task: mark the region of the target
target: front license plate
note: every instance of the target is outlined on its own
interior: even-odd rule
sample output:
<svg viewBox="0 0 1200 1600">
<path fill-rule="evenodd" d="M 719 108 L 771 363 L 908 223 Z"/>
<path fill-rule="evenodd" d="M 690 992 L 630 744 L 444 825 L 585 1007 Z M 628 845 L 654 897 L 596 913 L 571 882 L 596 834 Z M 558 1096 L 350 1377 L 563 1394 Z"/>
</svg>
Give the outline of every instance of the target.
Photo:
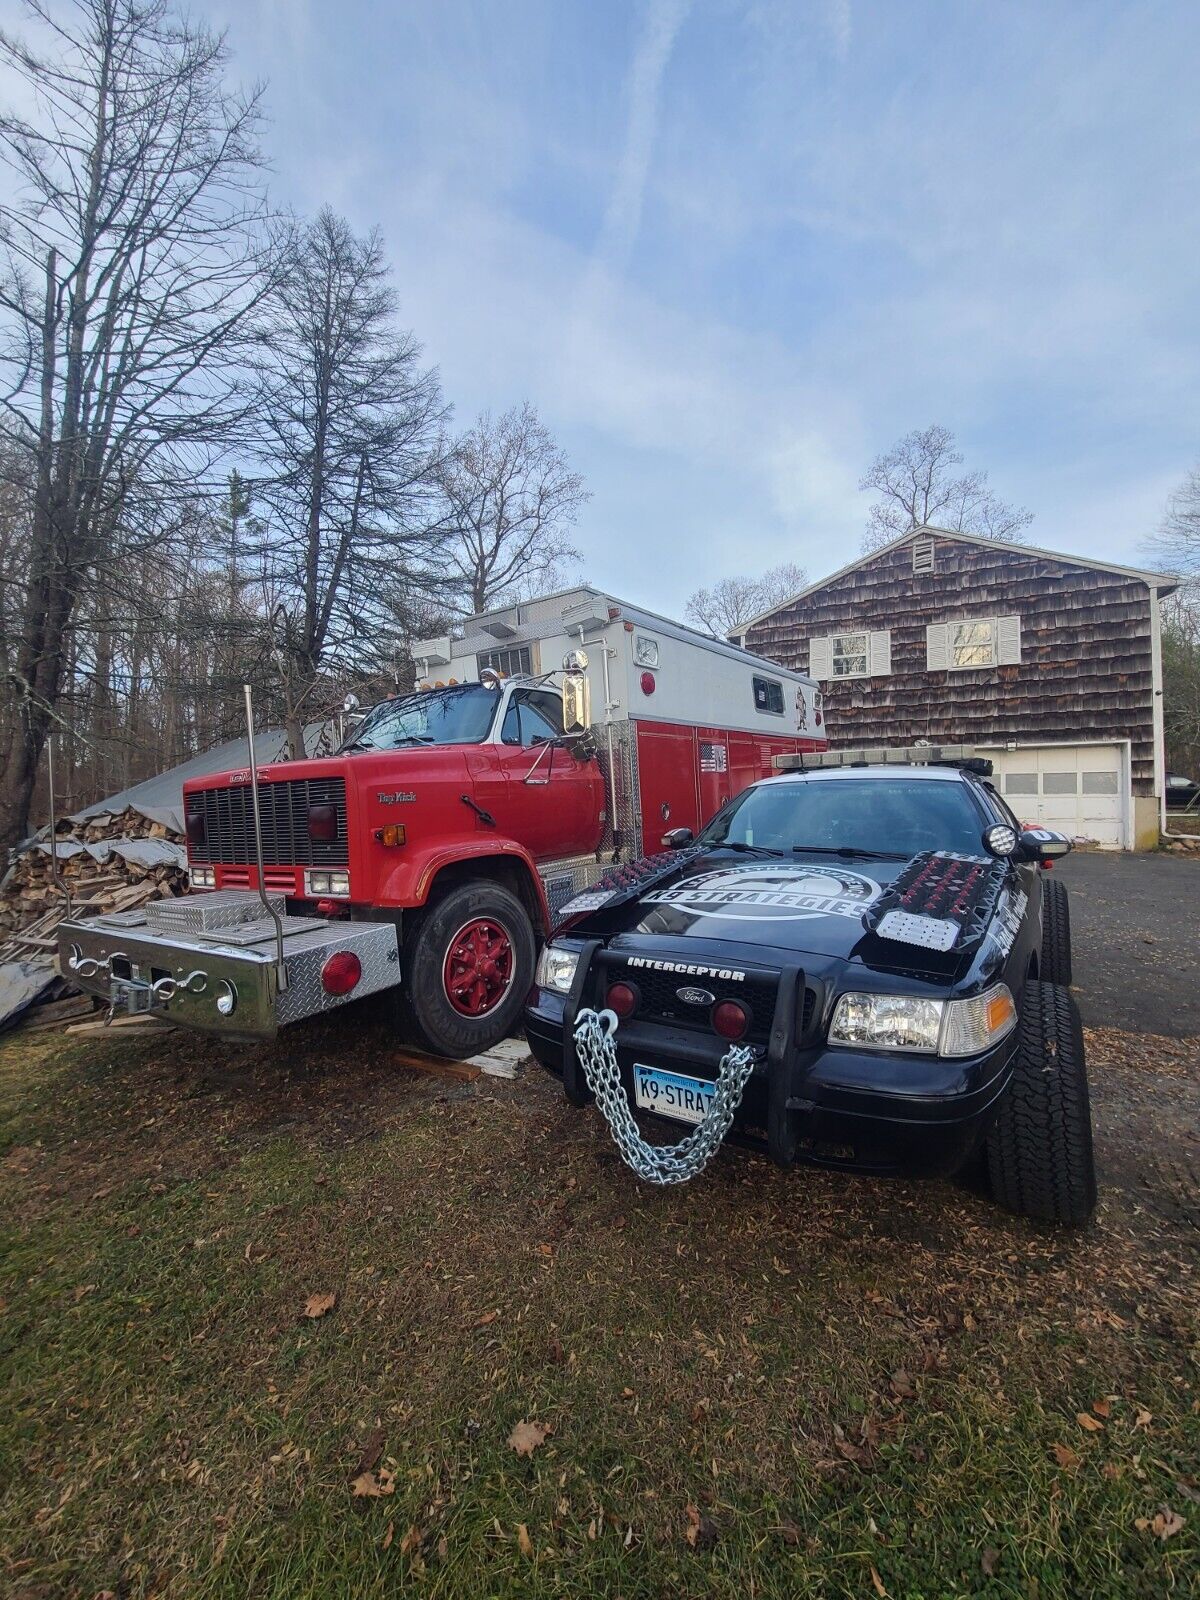
<svg viewBox="0 0 1200 1600">
<path fill-rule="evenodd" d="M 633 1069 L 635 1102 L 638 1107 L 675 1119 L 695 1124 L 701 1121 L 714 1097 L 716 1085 L 711 1081 L 635 1063 Z"/>
</svg>

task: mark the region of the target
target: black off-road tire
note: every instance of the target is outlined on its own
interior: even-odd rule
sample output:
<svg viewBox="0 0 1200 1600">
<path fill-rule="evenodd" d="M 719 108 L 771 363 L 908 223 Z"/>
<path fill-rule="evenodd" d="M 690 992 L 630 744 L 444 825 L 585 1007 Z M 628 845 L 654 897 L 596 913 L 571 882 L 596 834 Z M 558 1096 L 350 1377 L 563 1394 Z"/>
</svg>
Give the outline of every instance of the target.
<svg viewBox="0 0 1200 1600">
<path fill-rule="evenodd" d="M 536 955 L 535 936 L 527 910 L 513 893 L 493 880 L 481 879 L 457 885 L 416 915 L 407 919 L 403 935 L 403 977 L 396 993 L 398 1018 L 404 1037 L 418 1048 L 461 1061 L 488 1049 L 513 1032 L 533 981 Z M 464 1016 L 450 1003 L 443 980 L 446 955 L 458 931 L 477 919 L 490 919 L 504 927 L 513 951 L 513 974 L 502 1000 L 478 1019 Z"/>
<path fill-rule="evenodd" d="M 1032 981 L 1025 986 L 1019 1045 L 1014 1072 L 986 1141 L 989 1183 L 993 1199 L 1015 1214 L 1080 1227 L 1091 1217 L 1097 1198 L 1090 1108 L 1081 1021 L 1074 1000 L 1062 986 Z"/>
<path fill-rule="evenodd" d="M 1054 878 L 1042 878 L 1042 942 L 1039 965 L 1039 975 L 1042 981 L 1067 987 L 1073 982 L 1069 901 L 1066 886 Z"/>
</svg>

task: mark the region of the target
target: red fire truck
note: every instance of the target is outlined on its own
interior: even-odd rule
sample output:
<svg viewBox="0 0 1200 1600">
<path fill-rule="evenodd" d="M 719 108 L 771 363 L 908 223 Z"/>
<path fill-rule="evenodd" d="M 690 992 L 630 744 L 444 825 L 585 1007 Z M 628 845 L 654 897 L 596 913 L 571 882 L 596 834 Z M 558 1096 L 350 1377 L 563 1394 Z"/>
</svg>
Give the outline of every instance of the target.
<svg viewBox="0 0 1200 1600">
<path fill-rule="evenodd" d="M 337 756 L 269 765 L 244 769 L 190 781 L 183 791 L 192 894 L 139 909 L 60 925 L 63 973 L 119 1010 L 156 1012 L 179 1024 L 233 1037 L 270 1037 L 280 1026 L 382 990 L 393 990 L 404 1036 L 438 1053 L 460 1058 L 489 1048 L 513 1028 L 532 980 L 536 951 L 564 906 L 613 865 L 681 845 L 733 795 L 772 770 L 773 756 L 827 747 L 820 694 L 815 682 L 586 586 L 469 618 L 457 635 L 423 641 L 414 650 L 422 678 L 414 691 L 383 701 L 351 728 Z"/>
</svg>

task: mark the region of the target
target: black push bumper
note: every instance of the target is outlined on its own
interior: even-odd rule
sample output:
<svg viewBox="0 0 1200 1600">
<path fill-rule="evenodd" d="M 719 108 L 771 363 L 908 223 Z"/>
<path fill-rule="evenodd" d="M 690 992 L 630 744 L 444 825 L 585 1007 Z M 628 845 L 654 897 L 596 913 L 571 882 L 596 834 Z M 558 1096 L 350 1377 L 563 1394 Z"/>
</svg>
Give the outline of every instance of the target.
<svg viewBox="0 0 1200 1600">
<path fill-rule="evenodd" d="M 947 1176 L 961 1169 L 978 1147 L 1011 1074 L 1017 1033 L 981 1056 L 962 1059 L 827 1046 L 820 1016 L 806 1029 L 795 1026 L 803 984 L 799 974 L 784 974 L 769 1040 L 748 1083 L 729 1139 L 764 1149 L 781 1165 L 803 1162 L 882 1175 Z M 714 1034 L 634 1020 L 620 1023 L 616 1036 L 617 1058 L 626 1092 L 633 1104 L 632 1066 L 636 1062 L 714 1080 L 726 1045 Z M 569 1097 L 578 1105 L 590 1100 L 574 1051 L 571 1024 L 582 1002 L 582 992 L 567 996 L 536 989 L 525 1012 L 525 1029 L 531 1052 L 544 1067 L 562 1078 Z M 673 1123 L 682 1137 L 687 1126 Z M 580 960 L 581 977 L 588 962 Z"/>
</svg>

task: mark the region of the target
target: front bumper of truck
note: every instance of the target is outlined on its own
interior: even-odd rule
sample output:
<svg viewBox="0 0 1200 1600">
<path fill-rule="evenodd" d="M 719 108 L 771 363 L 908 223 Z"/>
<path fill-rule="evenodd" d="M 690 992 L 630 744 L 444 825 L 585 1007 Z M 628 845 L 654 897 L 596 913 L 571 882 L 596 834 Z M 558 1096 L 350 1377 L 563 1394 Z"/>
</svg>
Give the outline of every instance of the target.
<svg viewBox="0 0 1200 1600">
<path fill-rule="evenodd" d="M 155 902 L 135 911 L 62 922 L 58 931 L 60 969 L 64 978 L 107 1002 L 112 1013 L 146 1013 L 186 1027 L 234 1039 L 273 1038 L 279 1027 L 335 1008 L 400 982 L 397 930 L 393 923 L 340 921 L 285 915 L 283 896 L 268 897 L 281 918 L 284 983 L 280 979 L 276 925 L 256 893 L 231 890 Z M 358 962 L 358 977 L 348 989 L 331 989 L 326 970 L 331 957 L 345 954 L 355 960 L 338 962 L 338 983 L 344 984 Z"/>
<path fill-rule="evenodd" d="M 1015 1033 L 979 1057 L 954 1058 L 829 1047 L 818 1014 L 807 1028 L 798 1024 L 800 1007 L 792 1005 L 786 990 L 800 975 L 786 973 L 769 1043 L 761 1048 L 728 1139 L 767 1152 L 780 1164 L 804 1163 L 881 1176 L 946 1177 L 962 1169 L 978 1148 L 1010 1078 L 1018 1039 Z M 632 1019 L 619 1025 L 614 1039 L 622 1083 L 632 1106 L 634 1064 L 641 1063 L 712 1081 L 726 1045 L 716 1037 L 685 1028 Z M 585 997 L 534 990 L 525 1013 L 526 1036 L 534 1059 L 563 1081 L 569 1099 L 580 1105 L 592 1099 L 579 1067 L 572 1034 L 573 1018 Z M 655 1118 L 660 1125 L 688 1133 L 686 1125 Z"/>
</svg>

